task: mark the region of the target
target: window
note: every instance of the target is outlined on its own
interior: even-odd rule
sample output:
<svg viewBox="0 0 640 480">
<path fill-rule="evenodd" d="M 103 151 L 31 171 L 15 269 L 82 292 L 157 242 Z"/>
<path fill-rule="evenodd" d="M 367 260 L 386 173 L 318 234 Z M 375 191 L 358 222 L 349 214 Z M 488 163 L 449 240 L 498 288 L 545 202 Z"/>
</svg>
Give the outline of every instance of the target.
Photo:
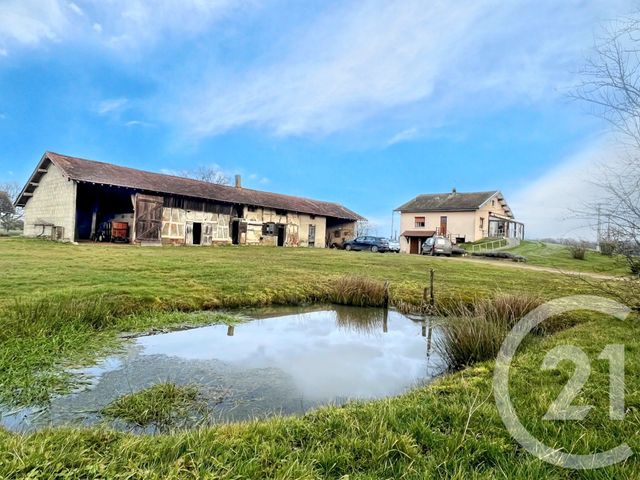
<svg viewBox="0 0 640 480">
<path fill-rule="evenodd" d="M 335 230 L 334 233 L 334 238 L 340 238 L 341 234 L 340 230 Z"/>
<path fill-rule="evenodd" d="M 479 220 L 479 227 L 480 229 L 484 229 L 484 217 L 480 217 Z"/>
<path fill-rule="evenodd" d="M 287 215 L 287 211 L 285 210 L 283 210 L 277 209 L 275 212 L 276 215 L 281 216 L 285 216 Z"/>
<path fill-rule="evenodd" d="M 415 217 L 415 228 L 424 228 L 426 225 L 426 221 L 425 217 Z"/>
<path fill-rule="evenodd" d="M 276 228 L 275 223 L 271 222 L 267 223 L 264 223 L 262 227 L 262 234 L 266 236 L 272 236 L 276 234 Z"/>
<path fill-rule="evenodd" d="M 495 207 L 495 200 L 492 200 L 491 202 L 491 206 L 494 207 Z"/>
</svg>

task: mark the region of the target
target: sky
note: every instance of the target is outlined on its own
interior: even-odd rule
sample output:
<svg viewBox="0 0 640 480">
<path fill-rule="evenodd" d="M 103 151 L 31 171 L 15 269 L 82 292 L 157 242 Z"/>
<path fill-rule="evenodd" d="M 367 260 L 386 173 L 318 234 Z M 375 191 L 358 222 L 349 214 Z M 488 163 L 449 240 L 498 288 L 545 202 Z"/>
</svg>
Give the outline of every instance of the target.
<svg viewBox="0 0 640 480">
<path fill-rule="evenodd" d="M 177 172 L 211 165 L 229 175 L 242 174 L 245 187 L 338 202 L 367 217 L 378 235 L 392 235 L 392 210 L 420 193 L 501 190 L 530 238 L 555 237 L 588 238 L 594 234 L 570 213 L 590 196 L 595 166 L 616 154 L 606 124 L 569 96 L 604 25 L 635 10 L 635 0 L 442 1 L 434 0 L 329 0 L 304 2 L 279 0 L 0 0 L 0 182 L 25 182 L 45 150 L 159 172 Z"/>
</svg>

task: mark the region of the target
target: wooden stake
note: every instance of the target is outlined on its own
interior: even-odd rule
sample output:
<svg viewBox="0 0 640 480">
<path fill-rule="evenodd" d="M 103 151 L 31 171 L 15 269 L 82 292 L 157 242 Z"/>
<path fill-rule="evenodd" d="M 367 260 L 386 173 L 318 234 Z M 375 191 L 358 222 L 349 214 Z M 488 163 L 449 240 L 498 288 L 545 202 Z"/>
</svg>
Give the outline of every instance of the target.
<svg viewBox="0 0 640 480">
<path fill-rule="evenodd" d="M 432 307 L 435 303 L 434 292 L 434 270 L 430 268 L 430 289 L 429 287 L 430 293 L 430 304 Z"/>
</svg>

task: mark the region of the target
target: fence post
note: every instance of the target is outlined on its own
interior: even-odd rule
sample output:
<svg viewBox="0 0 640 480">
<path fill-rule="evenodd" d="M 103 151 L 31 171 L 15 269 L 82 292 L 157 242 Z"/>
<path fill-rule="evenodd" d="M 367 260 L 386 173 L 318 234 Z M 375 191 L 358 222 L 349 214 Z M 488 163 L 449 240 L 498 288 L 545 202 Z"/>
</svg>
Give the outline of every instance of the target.
<svg viewBox="0 0 640 480">
<path fill-rule="evenodd" d="M 384 286 L 384 293 L 383 306 L 386 310 L 387 309 L 389 305 L 390 295 L 389 291 L 390 289 L 390 283 L 389 281 L 385 281 Z"/>
<path fill-rule="evenodd" d="M 434 293 L 434 270 L 430 268 L 430 305 L 433 306 L 435 302 Z"/>
</svg>

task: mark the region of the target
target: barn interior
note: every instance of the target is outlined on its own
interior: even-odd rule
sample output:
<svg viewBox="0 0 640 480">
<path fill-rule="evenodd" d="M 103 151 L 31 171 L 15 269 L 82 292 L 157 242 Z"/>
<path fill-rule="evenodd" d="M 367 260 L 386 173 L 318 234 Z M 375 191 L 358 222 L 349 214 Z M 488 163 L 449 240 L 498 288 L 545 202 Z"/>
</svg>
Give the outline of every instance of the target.
<svg viewBox="0 0 640 480">
<path fill-rule="evenodd" d="M 76 211 L 76 240 L 93 240 L 103 224 L 115 220 L 128 223 L 130 228 L 132 227 L 134 208 L 133 198 L 136 190 L 126 188 L 80 182 L 77 188 Z"/>
</svg>

